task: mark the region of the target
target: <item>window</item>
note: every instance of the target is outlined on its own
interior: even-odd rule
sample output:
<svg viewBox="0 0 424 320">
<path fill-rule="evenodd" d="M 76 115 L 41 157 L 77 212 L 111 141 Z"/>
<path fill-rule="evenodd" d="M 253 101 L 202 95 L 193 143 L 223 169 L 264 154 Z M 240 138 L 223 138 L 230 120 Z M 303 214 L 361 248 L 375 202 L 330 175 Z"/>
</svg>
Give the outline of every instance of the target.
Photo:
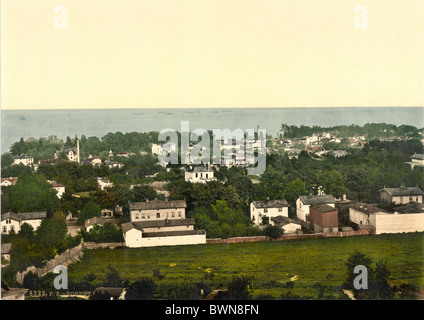
<svg viewBox="0 0 424 320">
<path fill-rule="evenodd" d="M 413 197 L 411 195 L 409 198 L 409 201 L 413 201 Z"/>
<path fill-rule="evenodd" d="M 208 174 L 206 172 L 206 180 L 208 178 Z"/>
<path fill-rule="evenodd" d="M 178 217 L 182 217 L 182 216 L 181 212 L 178 212 Z"/>
<path fill-rule="evenodd" d="M 264 208 L 264 213 L 267 213 L 268 211 L 268 209 L 266 208 Z"/>
<path fill-rule="evenodd" d="M 197 174 L 196 172 L 195 177 L 198 178 L 198 173 Z"/>
<path fill-rule="evenodd" d="M 175 212 L 171 212 L 171 216 L 172 218 L 175 217 Z"/>
<path fill-rule="evenodd" d="M 10 230 L 13 231 L 15 230 L 14 225 L 11 225 Z"/>
<path fill-rule="evenodd" d="M 418 196 L 416 196 L 416 200 L 418 203 Z"/>
<path fill-rule="evenodd" d="M 278 212 L 282 212 L 282 208 L 278 208 Z"/>
<path fill-rule="evenodd" d="M 5 226 L 3 226 L 3 232 L 6 233 L 7 231 L 7 227 Z"/>
<path fill-rule="evenodd" d="M 158 219 L 160 219 L 160 212 L 157 212 L 156 217 Z"/>
<path fill-rule="evenodd" d="M 146 218 L 144 214 L 143 213 L 141 218 L 144 219 Z"/>
<path fill-rule="evenodd" d="M 135 220 L 138 220 L 139 219 L 139 215 L 137 212 L 135 215 Z"/>
<path fill-rule="evenodd" d="M 403 197 L 400 197 L 400 203 L 403 203 Z"/>
</svg>

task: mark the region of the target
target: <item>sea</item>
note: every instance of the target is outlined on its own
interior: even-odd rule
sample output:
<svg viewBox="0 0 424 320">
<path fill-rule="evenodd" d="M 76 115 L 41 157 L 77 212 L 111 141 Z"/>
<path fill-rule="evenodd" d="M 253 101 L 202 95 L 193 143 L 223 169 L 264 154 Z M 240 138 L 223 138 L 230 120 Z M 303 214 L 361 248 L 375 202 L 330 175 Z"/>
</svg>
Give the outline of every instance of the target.
<svg viewBox="0 0 424 320">
<path fill-rule="evenodd" d="M 83 135 L 87 137 L 96 136 L 100 138 L 110 132 L 141 132 L 160 131 L 164 129 L 172 129 L 181 132 L 181 121 L 189 121 L 189 130 L 200 129 L 210 130 L 215 129 L 266 129 L 266 133 L 276 137 L 279 132 L 282 124 L 329 127 L 339 125 L 358 125 L 362 126 L 367 123 L 384 123 L 398 125 L 410 125 L 420 128 L 424 128 L 424 107 L 345 107 L 317 108 L 312 108 L 198 108 L 122 109 L 79 109 L 1 110 L 1 153 L 8 152 L 12 144 L 21 138 L 40 138 L 54 135 L 61 139 Z"/>
</svg>

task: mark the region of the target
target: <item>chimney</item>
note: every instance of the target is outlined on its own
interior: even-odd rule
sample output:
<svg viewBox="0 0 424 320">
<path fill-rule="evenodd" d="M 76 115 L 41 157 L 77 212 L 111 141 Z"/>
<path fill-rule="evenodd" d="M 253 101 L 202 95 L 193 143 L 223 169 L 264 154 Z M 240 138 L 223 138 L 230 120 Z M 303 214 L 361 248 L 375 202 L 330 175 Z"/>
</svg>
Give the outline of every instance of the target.
<svg viewBox="0 0 424 320">
<path fill-rule="evenodd" d="M 77 139 L 77 162 L 80 163 L 80 152 L 79 143 L 79 139 Z"/>
</svg>

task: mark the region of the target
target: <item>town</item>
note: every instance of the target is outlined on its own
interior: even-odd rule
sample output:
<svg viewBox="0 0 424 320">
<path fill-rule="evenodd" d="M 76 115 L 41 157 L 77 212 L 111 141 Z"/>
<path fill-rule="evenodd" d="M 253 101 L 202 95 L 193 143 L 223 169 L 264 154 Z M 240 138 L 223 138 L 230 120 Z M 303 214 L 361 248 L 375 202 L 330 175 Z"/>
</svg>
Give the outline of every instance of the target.
<svg viewBox="0 0 424 320">
<path fill-rule="evenodd" d="M 424 131 L 415 127 L 374 124 L 363 126 L 341 126 L 329 128 L 284 125 L 277 137 L 266 136 L 266 170 L 261 174 L 249 175 L 247 170 L 254 163 L 249 157 L 237 162 L 240 148 L 233 140 L 220 145 L 221 163 L 198 164 L 186 159 L 177 163 L 164 162 L 162 155 L 178 151 L 178 144 L 160 142 L 158 132 L 140 133 L 110 133 L 102 138 L 81 136 L 62 140 L 54 136 L 46 138 L 21 140 L 12 145 L 10 152 L 2 153 L 1 188 L 1 262 L 5 289 L 2 288 L 2 299 L 26 299 L 32 287 L 29 283 L 31 276 L 41 278 L 51 272 L 58 264 L 70 264 L 79 260 L 86 250 L 102 248 L 141 248 L 263 242 L 302 239 L 331 238 L 424 232 Z M 118 286 L 97 287 L 90 295 L 104 295 L 121 299 L 126 288 Z M 256 138 L 250 142 L 257 148 L 259 143 Z M 189 151 L 196 145 L 190 144 Z"/>
</svg>

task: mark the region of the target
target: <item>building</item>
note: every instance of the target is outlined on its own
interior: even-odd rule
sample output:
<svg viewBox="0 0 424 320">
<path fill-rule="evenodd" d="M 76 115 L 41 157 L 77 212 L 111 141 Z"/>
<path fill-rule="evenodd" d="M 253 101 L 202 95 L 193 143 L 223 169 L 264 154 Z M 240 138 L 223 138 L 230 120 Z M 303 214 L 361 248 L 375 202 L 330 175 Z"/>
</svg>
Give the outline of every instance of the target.
<svg viewBox="0 0 424 320">
<path fill-rule="evenodd" d="M 77 140 L 77 147 L 61 147 L 63 148 L 59 151 L 55 152 L 54 157 L 54 159 L 58 159 L 59 155 L 61 154 L 65 154 L 69 161 L 74 162 L 80 163 L 80 157 L 79 140 Z"/>
<path fill-rule="evenodd" d="M 96 216 L 85 220 L 84 225 L 85 228 L 88 233 L 93 227 L 97 225 L 102 226 L 107 222 L 108 222 L 105 218 L 99 217 Z"/>
<path fill-rule="evenodd" d="M 108 188 L 112 188 L 114 185 L 110 180 L 109 178 L 103 177 L 97 177 L 97 181 L 98 187 L 100 190 L 104 191 Z"/>
<path fill-rule="evenodd" d="M 8 178 L 1 178 L 1 187 L 5 187 L 12 186 L 16 185 L 16 183 L 18 179 L 17 177 L 10 177 Z"/>
<path fill-rule="evenodd" d="M 90 155 L 89 156 L 89 157 L 85 159 L 82 160 L 82 164 L 92 165 L 93 166 L 101 166 L 102 162 L 101 158 L 99 157 L 94 157 Z"/>
<path fill-rule="evenodd" d="M 273 217 L 271 219 L 273 225 L 281 227 L 284 231 L 284 235 L 291 234 L 302 234 L 302 227 L 300 223 L 296 221 L 286 217 L 279 215 L 281 216 Z"/>
<path fill-rule="evenodd" d="M 104 298 L 106 297 L 111 300 L 125 300 L 126 291 L 125 288 L 113 287 L 98 287 L 91 293 L 91 297 L 96 296 Z"/>
<path fill-rule="evenodd" d="M 167 219 L 171 220 L 178 219 L 185 219 L 185 211 L 187 207 L 185 200 L 158 200 L 156 199 L 151 201 L 147 200 L 144 202 L 129 202 L 130 218 L 132 222 L 147 220 L 163 220 Z"/>
<path fill-rule="evenodd" d="M 23 223 L 26 223 L 32 226 L 35 231 L 40 225 L 43 219 L 47 218 L 47 212 L 33 212 L 19 213 L 9 212 L 1 215 L 1 234 L 9 234 L 10 231 L 15 231 L 13 232 L 18 233 Z"/>
<path fill-rule="evenodd" d="M 195 224 L 193 219 L 165 219 L 163 220 L 142 221 L 136 222 L 129 222 L 121 225 L 125 242 L 127 247 L 142 247 L 165 246 L 204 244 L 206 243 L 206 234 L 205 230 L 194 230 L 194 226 Z"/>
<path fill-rule="evenodd" d="M 18 156 L 14 156 L 14 160 L 12 164 L 13 165 L 17 165 L 22 164 L 26 166 L 32 166 L 34 163 L 34 159 L 32 156 L 20 155 Z"/>
<path fill-rule="evenodd" d="M 9 262 L 10 260 L 11 253 L 12 247 L 12 243 L 2 243 L 1 246 L 1 259 L 2 261 L 1 266 L 4 267 L 7 265 L 2 263 L 5 261 Z"/>
<path fill-rule="evenodd" d="M 332 195 L 306 195 L 304 196 L 300 196 L 296 201 L 296 212 L 297 218 L 303 221 L 309 222 L 310 206 L 314 204 L 326 204 L 335 207 L 335 201 Z"/>
<path fill-rule="evenodd" d="M 398 206 L 389 211 L 378 208 L 375 204 L 355 203 L 349 206 L 349 216 L 352 223 L 357 225 L 360 229 L 363 226 L 370 226 L 375 229 L 375 234 L 390 233 L 417 232 L 424 232 L 424 204 L 417 202 L 411 202 L 407 204 Z"/>
<path fill-rule="evenodd" d="M 390 203 L 401 204 L 405 204 L 412 201 L 423 203 L 423 191 L 418 187 L 406 187 L 402 186 L 399 188 L 387 188 L 385 187 L 379 191 L 380 193 L 380 198 L 383 202 Z"/>
<path fill-rule="evenodd" d="M 338 232 L 338 210 L 333 206 L 327 204 L 321 203 L 319 204 L 310 204 L 310 210 L 309 219 L 312 229 L 317 232 Z"/>
<path fill-rule="evenodd" d="M 1 300 L 25 300 L 25 295 L 29 290 L 30 289 L 18 288 L 9 288 L 2 280 L 1 285 Z"/>
<path fill-rule="evenodd" d="M 48 182 L 51 186 L 53 189 L 57 191 L 57 196 L 60 200 L 62 198 L 63 194 L 64 194 L 66 189 L 64 185 L 56 182 L 57 181 L 52 181 L 48 180 Z"/>
<path fill-rule="evenodd" d="M 124 165 L 121 163 L 113 161 L 105 161 L 104 164 L 111 169 L 116 168 L 121 169 Z"/>
<path fill-rule="evenodd" d="M 278 216 L 288 217 L 288 202 L 284 199 L 277 200 L 273 200 L 255 201 L 251 202 L 250 207 L 250 218 L 252 222 L 256 225 L 273 224 L 272 219 Z"/>
<path fill-rule="evenodd" d="M 413 169 L 416 166 L 424 166 L 424 154 L 418 154 L 416 153 L 410 157 L 411 161 L 409 163 Z"/>
<path fill-rule="evenodd" d="M 195 183 L 205 183 L 209 181 L 216 181 L 216 179 L 214 176 L 214 172 L 210 165 L 191 165 L 187 167 L 185 174 L 185 181 Z"/>
</svg>

